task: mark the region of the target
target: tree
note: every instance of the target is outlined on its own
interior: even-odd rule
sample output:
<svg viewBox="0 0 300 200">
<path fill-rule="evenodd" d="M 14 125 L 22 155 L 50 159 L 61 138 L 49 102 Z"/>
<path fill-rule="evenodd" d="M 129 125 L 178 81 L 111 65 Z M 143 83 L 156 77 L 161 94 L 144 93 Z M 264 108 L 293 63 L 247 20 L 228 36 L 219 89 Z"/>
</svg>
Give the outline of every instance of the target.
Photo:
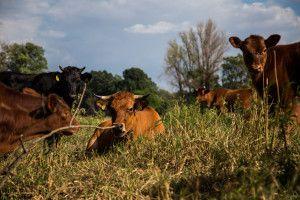
<svg viewBox="0 0 300 200">
<path fill-rule="evenodd" d="M 135 91 L 140 90 L 157 91 L 158 89 L 157 85 L 154 83 L 142 69 L 134 67 L 133 67 L 123 71 L 123 76 L 124 80 L 122 80 L 119 84 L 119 88 L 121 88 L 121 89 L 134 92 Z"/>
<path fill-rule="evenodd" d="M 8 44 L 2 43 L 1 45 L 0 60 L 0 70 L 9 70 L 14 72 L 29 73 L 39 73 L 47 69 L 47 61 L 45 57 L 44 56 L 44 49 L 40 46 L 38 46 L 32 43 L 29 42 L 25 44 L 16 44 L 18 43 Z"/>
<path fill-rule="evenodd" d="M 200 86 L 205 86 L 208 88 L 218 85 L 218 77 L 217 73 L 220 67 L 220 63 L 222 62 L 223 55 L 227 48 L 227 42 L 225 34 L 218 30 L 214 22 L 210 19 L 205 23 L 207 24 L 199 23 L 194 31 L 191 27 L 191 30 L 179 33 L 181 43 L 178 43 L 174 40 L 170 41 L 168 46 L 167 53 L 165 60 L 166 65 L 165 72 L 171 78 L 171 82 L 181 93 L 185 90 L 190 92 Z"/>
<path fill-rule="evenodd" d="M 245 65 L 244 62 L 243 57 L 240 53 L 236 56 L 232 56 L 226 57 L 224 58 L 224 62 L 222 65 L 222 83 L 223 87 L 233 89 L 241 88 L 245 87 L 249 87 L 251 80 Z"/>
</svg>

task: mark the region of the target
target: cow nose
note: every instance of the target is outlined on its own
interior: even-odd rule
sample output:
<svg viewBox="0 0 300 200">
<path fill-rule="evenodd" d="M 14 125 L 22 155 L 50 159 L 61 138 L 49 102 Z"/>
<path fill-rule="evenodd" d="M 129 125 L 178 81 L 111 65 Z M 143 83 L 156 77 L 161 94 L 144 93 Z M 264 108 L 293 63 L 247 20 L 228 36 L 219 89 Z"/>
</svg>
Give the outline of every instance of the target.
<svg viewBox="0 0 300 200">
<path fill-rule="evenodd" d="M 126 132 L 125 125 L 124 123 L 113 123 L 113 124 L 115 127 L 117 129 L 123 133 L 125 133 Z"/>
</svg>

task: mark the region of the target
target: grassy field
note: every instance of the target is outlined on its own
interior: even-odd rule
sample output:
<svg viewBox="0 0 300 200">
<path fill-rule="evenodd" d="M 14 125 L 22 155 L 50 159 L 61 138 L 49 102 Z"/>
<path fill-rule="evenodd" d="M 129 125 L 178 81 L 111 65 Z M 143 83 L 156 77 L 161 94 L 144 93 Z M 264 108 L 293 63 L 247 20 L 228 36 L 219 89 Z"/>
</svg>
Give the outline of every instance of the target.
<svg viewBox="0 0 300 200">
<path fill-rule="evenodd" d="M 258 108 L 252 109 L 250 119 L 244 120 L 241 114 L 230 113 L 218 115 L 212 109 L 201 114 L 197 106 L 180 106 L 176 105 L 163 117 L 167 132 L 159 136 L 153 141 L 143 138 L 126 145 L 119 145 L 105 155 L 94 155 L 90 158 L 86 157 L 84 153 L 87 142 L 94 130 L 83 129 L 76 135 L 72 137 L 64 137 L 57 151 L 44 156 L 42 148 L 42 144 L 27 156 L 14 171 L 17 175 L 10 178 L 0 193 L 1 199 L 84 199 L 197 199 L 300 199 L 300 134 L 299 127 L 292 132 L 289 137 L 290 144 L 287 151 L 283 145 L 283 141 L 275 122 L 264 117 L 263 112 L 259 112 Z M 80 117 L 81 124 L 89 124 L 98 125 L 102 118 Z M 13 159 L 11 155 L 7 160 L 1 159 L 0 168 Z"/>
</svg>

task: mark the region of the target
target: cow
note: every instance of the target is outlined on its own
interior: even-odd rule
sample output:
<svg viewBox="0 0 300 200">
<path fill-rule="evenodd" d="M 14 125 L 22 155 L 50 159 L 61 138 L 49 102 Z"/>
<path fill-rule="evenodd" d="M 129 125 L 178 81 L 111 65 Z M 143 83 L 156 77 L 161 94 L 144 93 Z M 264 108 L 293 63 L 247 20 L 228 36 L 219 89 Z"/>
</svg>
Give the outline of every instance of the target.
<svg viewBox="0 0 300 200">
<path fill-rule="evenodd" d="M 232 112 L 237 104 L 240 104 L 243 109 L 249 109 L 251 105 L 251 101 L 253 100 L 253 93 L 252 89 L 233 89 L 219 88 L 214 90 L 210 90 L 200 87 L 197 91 L 197 96 L 196 98 L 197 102 L 206 104 L 206 106 L 211 107 L 216 107 L 219 112 L 221 111 L 225 112 L 225 108 L 227 108 L 227 110 Z"/>
<path fill-rule="evenodd" d="M 54 93 L 62 97 L 69 107 L 71 108 L 76 96 L 80 91 L 82 87 L 83 82 L 88 83 L 92 77 L 90 73 L 82 73 L 86 67 L 80 68 L 73 66 L 68 66 L 64 68 L 59 65 L 60 72 L 50 72 L 38 74 L 24 74 L 13 72 L 0 72 L 0 82 L 2 82 L 6 85 L 16 90 L 21 91 L 25 88 L 31 88 L 43 95 L 48 95 Z M 54 143 L 56 146 L 60 139 L 60 134 L 55 134 L 50 137 L 46 139 L 46 144 L 47 143 L 50 149 L 54 147 Z"/>
<path fill-rule="evenodd" d="M 33 95 L 20 93 L 7 87 L 0 83 L 0 153 L 6 153 L 14 151 L 23 141 L 27 141 L 36 138 L 41 137 L 50 132 L 59 128 L 69 126 L 72 118 L 69 106 L 63 101 L 63 99 L 55 94 L 51 94 L 46 97 L 40 97 Z M 66 135 L 71 135 L 77 132 L 78 128 L 69 128 L 59 133 Z M 72 124 L 75 125 L 79 125 L 75 118 Z"/>
<path fill-rule="evenodd" d="M 292 105 L 296 97 L 299 96 L 300 76 L 300 42 L 284 45 L 277 45 L 281 37 L 279 34 L 273 34 L 266 39 L 258 35 L 251 35 L 243 41 L 237 37 L 230 37 L 229 41 L 233 47 L 238 48 L 243 52 L 244 61 L 252 80 L 252 82 L 259 96 L 263 99 L 265 99 L 264 93 L 268 93 L 268 103 L 270 106 L 270 114 L 275 113 L 275 105 L 277 105 L 285 111 L 293 109 L 293 114 L 298 117 L 300 113 L 296 114 L 299 110 L 296 105 Z"/>
<path fill-rule="evenodd" d="M 122 91 L 108 96 L 95 96 L 98 98 L 97 103 L 99 107 L 106 110 L 111 115 L 111 119 L 106 120 L 99 125 L 101 127 L 116 126 L 116 128 L 107 130 L 96 129 L 94 133 L 90 139 L 88 143 L 86 151 L 89 152 L 96 150 L 99 152 L 104 152 L 115 143 L 123 141 L 134 140 L 140 136 L 144 136 L 147 138 L 153 138 L 156 134 L 160 133 L 164 133 L 164 126 L 159 115 L 152 107 L 148 106 L 147 97 L 150 95 L 135 95 L 130 92 Z"/>
<path fill-rule="evenodd" d="M 90 73 L 82 73 L 86 67 L 80 68 L 73 66 L 68 66 L 63 68 L 59 65 L 60 72 L 50 72 L 38 74 L 25 74 L 14 72 L 7 71 L 5 72 L 0 72 L 0 81 L 6 85 L 18 91 L 22 91 L 25 87 L 34 89 L 34 90 L 43 95 L 47 95 L 53 93 L 54 93 L 62 97 L 69 106 L 71 107 L 78 93 L 80 92 L 79 89 L 83 82 L 88 82 L 92 77 Z"/>
</svg>

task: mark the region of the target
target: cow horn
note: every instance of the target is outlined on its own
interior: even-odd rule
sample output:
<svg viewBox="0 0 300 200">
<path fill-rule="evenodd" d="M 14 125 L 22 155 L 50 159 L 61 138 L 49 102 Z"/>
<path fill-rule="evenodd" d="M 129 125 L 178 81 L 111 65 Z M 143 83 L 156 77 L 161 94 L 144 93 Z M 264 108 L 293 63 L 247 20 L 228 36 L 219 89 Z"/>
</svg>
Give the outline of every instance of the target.
<svg viewBox="0 0 300 200">
<path fill-rule="evenodd" d="M 94 94 L 94 96 L 100 99 L 105 100 L 109 100 L 112 96 L 113 95 L 103 96 Z"/>
<path fill-rule="evenodd" d="M 64 70 L 61 65 L 59 65 L 59 69 L 62 71 L 64 71 Z"/>
<path fill-rule="evenodd" d="M 147 95 L 134 95 L 134 99 L 139 99 L 148 97 L 150 94 L 145 94 Z"/>
</svg>

